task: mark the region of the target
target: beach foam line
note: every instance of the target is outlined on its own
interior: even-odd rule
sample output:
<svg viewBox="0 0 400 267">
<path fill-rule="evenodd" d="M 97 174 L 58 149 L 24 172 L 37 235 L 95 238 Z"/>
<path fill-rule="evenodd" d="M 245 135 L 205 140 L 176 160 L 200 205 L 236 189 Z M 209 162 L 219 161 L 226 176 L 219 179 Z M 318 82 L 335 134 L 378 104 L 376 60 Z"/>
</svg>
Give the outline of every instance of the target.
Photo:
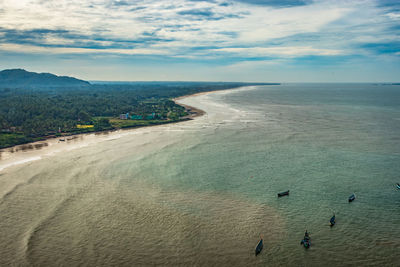
<svg viewBox="0 0 400 267">
<path fill-rule="evenodd" d="M 39 160 L 43 158 L 40 156 L 33 156 L 35 157 L 27 158 L 18 161 L 14 161 L 10 163 L 5 163 L 7 164 L 0 165 L 0 171 L 1 171 L 9 167 L 26 163 L 33 161 Z"/>
<path fill-rule="evenodd" d="M 100 142 L 116 140 L 131 135 L 146 135 L 152 132 L 173 132 L 192 131 L 193 125 L 187 126 L 183 123 L 172 123 L 170 124 L 164 124 L 147 127 L 136 128 L 120 130 L 110 132 L 105 135 L 101 135 L 97 137 L 98 133 L 92 133 L 76 135 L 77 138 L 81 137 L 85 139 L 84 141 L 76 141 L 79 143 L 65 146 L 65 143 L 59 145 L 58 138 L 50 139 L 46 140 L 46 147 L 36 151 L 40 155 L 30 156 L 26 155 L 27 157 L 22 159 L 18 159 L 19 156 L 24 155 L 27 151 L 14 151 L 10 157 L 9 152 L 4 151 L 7 158 L 0 160 L 0 172 L 9 167 L 20 165 L 52 156 L 64 152 L 83 148 Z M 222 95 L 249 90 L 254 90 L 255 86 L 246 87 L 223 90 L 209 91 L 196 94 L 179 97 L 175 99 L 178 104 L 188 105 L 183 102 L 195 99 L 205 100 L 208 99 L 208 95 L 215 94 L 224 94 Z M 232 113 L 239 114 L 243 113 L 243 111 L 233 108 L 226 104 L 218 103 L 213 101 L 212 105 L 220 109 L 230 110 Z M 202 120 L 198 120 L 198 122 L 191 121 L 195 126 L 212 127 L 212 125 L 206 124 Z M 200 115 L 207 115 L 207 113 L 196 107 L 197 101 L 194 101 L 193 106 L 189 105 L 192 108 L 205 112 Z M 30 153 L 35 153 L 34 149 L 30 151 Z M 181 125 L 179 127 L 175 126 L 179 124 Z M 41 141 L 36 143 L 43 143 Z"/>
</svg>

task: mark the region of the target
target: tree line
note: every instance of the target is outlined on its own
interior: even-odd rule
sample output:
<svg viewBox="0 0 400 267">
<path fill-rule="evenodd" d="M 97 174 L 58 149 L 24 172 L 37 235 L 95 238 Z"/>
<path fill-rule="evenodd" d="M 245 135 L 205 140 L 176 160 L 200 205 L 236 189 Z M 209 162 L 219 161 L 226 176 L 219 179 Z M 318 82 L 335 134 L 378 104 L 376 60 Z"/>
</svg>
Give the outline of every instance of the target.
<svg viewBox="0 0 400 267">
<path fill-rule="evenodd" d="M 219 90 L 238 87 L 246 85 L 242 83 L 173 83 L 152 82 L 148 83 L 114 84 L 95 84 L 88 87 L 76 88 L 14 89 L 0 88 L 0 136 L 0 147 L 10 146 L 15 144 L 28 142 L 44 136 L 58 134 L 59 130 L 65 133 L 84 131 L 76 129 L 76 124 L 95 124 L 95 130 L 100 130 L 112 128 L 112 126 L 108 121 L 107 117 L 116 117 L 120 114 L 128 112 L 143 115 L 151 113 L 157 113 L 159 119 L 167 119 L 168 113 L 177 116 L 183 114 L 184 108 L 176 104 L 170 99 L 179 96 L 213 90 Z"/>
</svg>

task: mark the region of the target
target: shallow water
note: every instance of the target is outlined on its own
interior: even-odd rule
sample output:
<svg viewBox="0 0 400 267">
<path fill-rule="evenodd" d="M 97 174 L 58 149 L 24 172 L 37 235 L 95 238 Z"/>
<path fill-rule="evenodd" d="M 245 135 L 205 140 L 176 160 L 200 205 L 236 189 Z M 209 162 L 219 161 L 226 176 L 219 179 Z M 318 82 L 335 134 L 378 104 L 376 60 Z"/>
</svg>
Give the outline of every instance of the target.
<svg viewBox="0 0 400 267">
<path fill-rule="evenodd" d="M 363 266 L 392 266 L 397 264 L 400 244 L 400 191 L 393 186 L 399 181 L 400 159 L 400 87 L 362 84 L 291 84 L 278 86 L 264 86 L 221 92 L 184 99 L 183 103 L 204 109 L 208 114 L 195 120 L 175 125 L 166 125 L 118 133 L 86 143 L 77 142 L 75 148 L 55 153 L 44 152 L 40 159 L 6 167 L 0 173 L 0 242 L 0 265 L 69 266 L 73 265 L 120 266 L 145 265 L 260 265 L 319 266 L 323 264 Z M 306 251 L 299 245 L 305 229 L 311 233 L 312 247 Z M 260 233 L 264 238 L 264 249 L 258 257 L 253 256 Z M 290 196 L 277 199 L 276 193 L 289 189 Z M 337 225 L 329 228 L 329 218 L 336 213 Z M 347 197 L 354 191 L 358 197 L 354 202 L 348 204 Z"/>
</svg>

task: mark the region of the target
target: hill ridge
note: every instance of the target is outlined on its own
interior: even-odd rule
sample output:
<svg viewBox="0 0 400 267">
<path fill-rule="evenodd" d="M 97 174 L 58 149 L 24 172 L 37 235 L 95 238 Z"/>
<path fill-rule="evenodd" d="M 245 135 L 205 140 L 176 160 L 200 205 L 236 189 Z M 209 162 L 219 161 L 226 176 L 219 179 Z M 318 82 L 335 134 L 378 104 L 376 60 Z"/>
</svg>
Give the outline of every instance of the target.
<svg viewBox="0 0 400 267">
<path fill-rule="evenodd" d="M 66 76 L 60 76 L 50 73 L 46 72 L 42 73 L 31 72 L 21 68 L 17 68 L 15 69 L 7 69 L 0 71 L 0 87 L 5 88 L 25 88 L 48 87 L 71 87 L 88 86 L 91 84 L 89 82 L 72 77 Z"/>
</svg>

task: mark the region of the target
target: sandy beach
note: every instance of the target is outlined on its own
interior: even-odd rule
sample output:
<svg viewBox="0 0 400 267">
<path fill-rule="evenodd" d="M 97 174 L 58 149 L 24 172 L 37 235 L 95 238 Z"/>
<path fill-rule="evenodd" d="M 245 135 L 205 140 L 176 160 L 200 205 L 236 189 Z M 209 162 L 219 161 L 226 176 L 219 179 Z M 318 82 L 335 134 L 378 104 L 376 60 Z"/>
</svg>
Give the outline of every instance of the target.
<svg viewBox="0 0 400 267">
<path fill-rule="evenodd" d="M 142 127 L 130 128 L 104 131 L 92 133 L 86 133 L 62 137 L 64 141 L 60 141 L 61 137 L 53 137 L 40 141 L 19 145 L 8 148 L 0 149 L 0 172 L 9 167 L 10 167 L 46 158 L 59 153 L 66 152 L 98 143 L 123 137 L 124 136 L 138 134 L 144 132 L 148 132 L 150 128 L 152 129 L 169 127 L 173 124 L 188 122 L 184 120 L 183 121 L 170 123 L 161 125 L 154 125 Z M 184 106 L 189 115 L 183 118 L 190 120 L 203 116 L 206 112 L 199 108 L 194 106 L 196 103 L 195 99 L 209 94 L 222 93 L 233 91 L 242 90 L 239 88 L 235 88 L 233 89 L 209 91 L 183 96 L 173 99 L 178 105 Z"/>
</svg>

